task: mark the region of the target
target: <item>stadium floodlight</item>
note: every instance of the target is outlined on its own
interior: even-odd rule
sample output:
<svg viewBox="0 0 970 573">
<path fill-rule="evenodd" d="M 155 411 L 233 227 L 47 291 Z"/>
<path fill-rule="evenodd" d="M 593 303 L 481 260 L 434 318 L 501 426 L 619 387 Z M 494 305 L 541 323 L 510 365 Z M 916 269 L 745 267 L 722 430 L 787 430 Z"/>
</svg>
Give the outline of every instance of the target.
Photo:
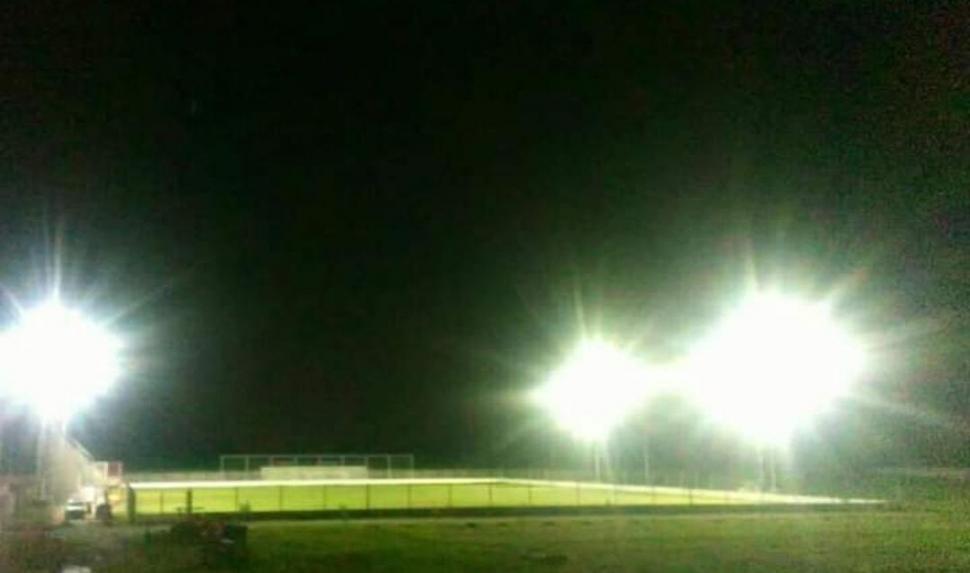
<svg viewBox="0 0 970 573">
<path fill-rule="evenodd" d="M 718 421 L 732 426 L 743 434 L 765 445 L 784 445 L 794 432 L 846 394 L 864 366 L 865 357 L 861 345 L 833 319 L 829 306 L 823 303 L 812 303 L 773 294 L 757 294 L 746 301 L 696 348 L 688 362 L 690 389 L 697 403 Z"/>
<path fill-rule="evenodd" d="M 533 397 L 537 404 L 547 410 L 561 427 L 581 439 L 597 442 L 604 441 L 614 426 L 621 422 L 626 415 L 641 404 L 646 395 L 646 381 L 645 369 L 639 362 L 617 349 L 602 341 L 588 341 L 581 344 L 576 352 L 564 365 L 554 372 L 548 381 L 534 393 Z"/>
<path fill-rule="evenodd" d="M 72 415 L 110 387 L 120 374 L 119 355 L 121 347 L 119 340 L 99 325 L 68 309 L 55 299 L 22 314 L 18 323 L 9 330 L 0 334 L 0 396 L 27 405 L 33 409 L 46 421 L 66 422 Z"/>
</svg>

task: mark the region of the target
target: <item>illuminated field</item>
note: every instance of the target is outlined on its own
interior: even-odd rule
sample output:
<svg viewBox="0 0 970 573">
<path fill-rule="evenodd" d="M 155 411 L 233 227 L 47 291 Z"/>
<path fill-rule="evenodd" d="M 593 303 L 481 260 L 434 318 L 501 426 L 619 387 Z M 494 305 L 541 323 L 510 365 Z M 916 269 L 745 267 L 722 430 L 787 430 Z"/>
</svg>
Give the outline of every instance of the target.
<svg viewBox="0 0 970 573">
<path fill-rule="evenodd" d="M 293 512 L 471 508 L 648 506 L 812 504 L 861 503 L 855 500 L 731 491 L 697 490 L 663 487 L 625 486 L 594 483 L 526 480 L 464 480 L 417 479 L 411 480 L 336 480 L 310 482 L 293 481 L 281 482 L 254 481 L 234 482 L 184 482 L 131 484 L 136 492 L 136 516 L 167 515 L 185 513 L 190 504 L 192 513 Z"/>
</svg>

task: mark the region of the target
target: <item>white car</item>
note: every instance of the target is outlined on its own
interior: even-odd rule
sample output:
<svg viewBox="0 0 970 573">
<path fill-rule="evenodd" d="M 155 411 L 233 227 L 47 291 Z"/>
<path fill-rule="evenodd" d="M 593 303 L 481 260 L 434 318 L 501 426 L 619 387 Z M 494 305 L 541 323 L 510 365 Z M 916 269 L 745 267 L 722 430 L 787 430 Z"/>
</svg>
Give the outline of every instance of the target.
<svg viewBox="0 0 970 573">
<path fill-rule="evenodd" d="M 68 501 L 65 507 L 65 519 L 69 520 L 84 519 L 89 513 L 89 505 L 88 503 L 78 500 L 73 499 Z"/>
</svg>

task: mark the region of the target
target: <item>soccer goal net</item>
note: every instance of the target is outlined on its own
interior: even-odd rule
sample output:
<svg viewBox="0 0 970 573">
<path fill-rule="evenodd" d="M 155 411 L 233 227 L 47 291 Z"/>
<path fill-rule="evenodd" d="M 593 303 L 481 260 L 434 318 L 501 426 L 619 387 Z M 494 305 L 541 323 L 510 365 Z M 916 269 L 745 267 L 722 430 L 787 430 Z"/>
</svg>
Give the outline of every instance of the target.
<svg viewBox="0 0 970 573">
<path fill-rule="evenodd" d="M 261 479 L 291 479 L 298 480 L 321 479 L 369 479 L 414 477 L 414 454 L 341 454 L 325 453 L 277 454 L 229 454 L 220 456 L 220 472 L 226 476 L 242 474 L 251 475 L 257 474 Z"/>
</svg>

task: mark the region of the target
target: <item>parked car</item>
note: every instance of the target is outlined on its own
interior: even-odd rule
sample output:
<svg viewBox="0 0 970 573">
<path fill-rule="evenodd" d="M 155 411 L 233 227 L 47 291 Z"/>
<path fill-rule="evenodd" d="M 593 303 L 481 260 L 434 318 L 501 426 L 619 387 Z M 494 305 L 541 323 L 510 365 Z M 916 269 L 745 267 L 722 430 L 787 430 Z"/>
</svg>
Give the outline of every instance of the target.
<svg viewBox="0 0 970 573">
<path fill-rule="evenodd" d="M 89 505 L 83 501 L 73 499 L 68 501 L 65 507 L 65 519 L 72 520 L 84 519 L 89 513 Z"/>
</svg>

